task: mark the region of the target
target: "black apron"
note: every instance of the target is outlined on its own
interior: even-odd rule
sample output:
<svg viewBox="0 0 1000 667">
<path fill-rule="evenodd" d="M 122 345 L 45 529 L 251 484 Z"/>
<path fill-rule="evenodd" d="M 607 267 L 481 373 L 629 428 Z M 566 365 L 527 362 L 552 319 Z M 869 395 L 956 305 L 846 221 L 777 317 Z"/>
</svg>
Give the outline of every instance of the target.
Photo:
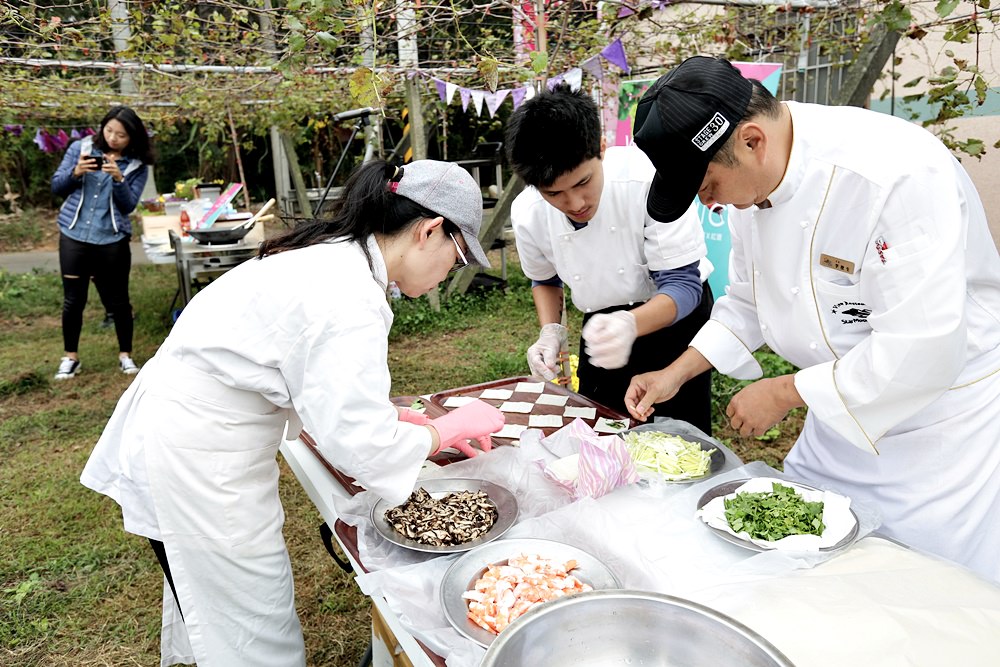
<svg viewBox="0 0 1000 667">
<path fill-rule="evenodd" d="M 579 393 L 623 414 L 629 415 L 623 401 L 632 376 L 662 369 L 678 358 L 689 346 L 691 340 L 710 317 L 714 301 L 710 285 L 704 282 L 702 300 L 695 309 L 679 322 L 636 339 L 626 366 L 618 369 L 603 369 L 592 365 L 585 351 L 585 343 L 581 337 L 579 348 L 579 364 L 577 372 L 579 380 Z M 654 405 L 654 415 L 686 421 L 711 436 L 711 369 L 693 378 L 683 385 L 676 396 L 668 401 Z M 584 315 L 584 326 L 592 316 L 638 307 L 634 304 L 630 306 L 615 306 Z"/>
</svg>

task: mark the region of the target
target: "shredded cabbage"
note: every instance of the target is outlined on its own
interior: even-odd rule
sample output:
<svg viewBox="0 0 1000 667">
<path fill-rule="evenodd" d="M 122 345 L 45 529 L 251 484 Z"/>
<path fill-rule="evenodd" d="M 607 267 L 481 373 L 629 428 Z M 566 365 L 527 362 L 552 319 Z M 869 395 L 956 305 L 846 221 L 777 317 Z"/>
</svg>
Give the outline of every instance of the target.
<svg viewBox="0 0 1000 667">
<path fill-rule="evenodd" d="M 631 432 L 623 434 L 627 447 L 634 462 L 639 470 L 660 474 L 667 480 L 678 481 L 703 476 L 709 471 L 712 455 L 717 449 L 703 450 L 699 443 L 688 441 L 679 436 L 655 431 Z"/>
</svg>

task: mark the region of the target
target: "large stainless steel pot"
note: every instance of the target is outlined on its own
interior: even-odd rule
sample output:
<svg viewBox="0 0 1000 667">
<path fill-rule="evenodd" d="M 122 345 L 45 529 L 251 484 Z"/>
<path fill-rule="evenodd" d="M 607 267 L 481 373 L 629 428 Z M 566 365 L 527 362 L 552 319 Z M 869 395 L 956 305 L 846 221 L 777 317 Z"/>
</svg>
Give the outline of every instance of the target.
<svg viewBox="0 0 1000 667">
<path fill-rule="evenodd" d="M 660 594 L 625 590 L 600 590 L 566 597 L 534 607 L 505 629 L 490 646 L 480 667 L 609 667 L 621 665 L 656 667 L 793 667 L 791 662 L 769 642 L 739 622 L 707 607 L 679 598 Z"/>
</svg>

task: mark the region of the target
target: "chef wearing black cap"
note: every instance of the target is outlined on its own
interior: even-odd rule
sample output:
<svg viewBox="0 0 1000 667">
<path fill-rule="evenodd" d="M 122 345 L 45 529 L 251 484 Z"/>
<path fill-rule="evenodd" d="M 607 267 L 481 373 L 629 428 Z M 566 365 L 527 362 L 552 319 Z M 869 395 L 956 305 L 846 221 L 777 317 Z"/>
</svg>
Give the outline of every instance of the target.
<svg viewBox="0 0 1000 667">
<path fill-rule="evenodd" d="M 879 507 L 885 534 L 967 565 L 989 579 L 1000 582 L 1000 530 L 995 529 L 1000 500 L 1000 261 L 978 193 L 961 165 L 932 134 L 903 120 L 864 109 L 776 101 L 758 81 L 748 80 L 726 60 L 694 56 L 656 81 L 637 108 L 634 137 L 659 171 L 646 202 L 651 217 L 667 222 L 679 216 L 695 194 L 706 205 L 729 204 L 732 239 L 731 286 L 685 354 L 662 371 L 635 376 L 625 396 L 626 405 L 635 418 L 646 418 L 653 403 L 669 399 L 686 380 L 710 368 L 741 379 L 759 379 L 763 372 L 751 353 L 765 344 L 802 370 L 790 375 L 758 380 L 734 396 L 726 412 L 742 435 L 760 435 L 796 407 L 809 407 L 803 431 L 783 464 L 786 473 Z"/>
</svg>

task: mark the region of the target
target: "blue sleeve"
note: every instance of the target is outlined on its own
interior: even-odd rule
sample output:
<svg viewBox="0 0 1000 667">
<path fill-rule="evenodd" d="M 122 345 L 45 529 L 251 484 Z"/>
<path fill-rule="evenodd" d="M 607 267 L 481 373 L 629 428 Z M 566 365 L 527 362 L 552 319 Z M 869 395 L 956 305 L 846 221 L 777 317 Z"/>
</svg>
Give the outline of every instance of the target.
<svg viewBox="0 0 1000 667">
<path fill-rule="evenodd" d="M 676 304 L 677 312 L 675 322 L 679 321 L 692 312 L 699 303 L 702 297 L 703 287 L 699 270 L 699 261 L 673 269 L 649 272 L 657 287 L 657 293 L 671 297 Z"/>
<path fill-rule="evenodd" d="M 121 183 L 112 182 L 112 194 L 116 205 L 123 214 L 127 215 L 134 211 L 137 206 L 146 182 L 148 174 L 148 166 L 144 164 L 125 176 Z"/>
<path fill-rule="evenodd" d="M 81 142 L 78 140 L 70 145 L 63 157 L 62 161 L 51 179 L 51 189 L 54 195 L 66 197 L 74 190 L 81 187 L 83 183 L 83 179 L 74 177 L 72 172 L 79 160 L 81 149 Z"/>
<path fill-rule="evenodd" d="M 551 278 L 543 280 L 532 280 L 531 288 L 538 286 L 547 286 L 562 287 L 563 283 L 557 274 Z"/>
</svg>

